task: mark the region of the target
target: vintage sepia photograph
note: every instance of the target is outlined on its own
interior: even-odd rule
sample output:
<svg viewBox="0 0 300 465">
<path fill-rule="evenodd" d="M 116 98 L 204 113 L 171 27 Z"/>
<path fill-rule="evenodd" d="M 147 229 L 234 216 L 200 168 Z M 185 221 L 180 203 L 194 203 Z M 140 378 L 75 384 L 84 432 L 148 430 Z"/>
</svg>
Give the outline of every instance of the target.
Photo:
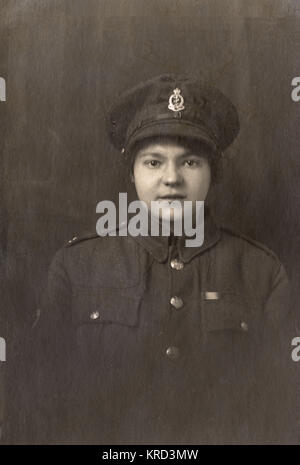
<svg viewBox="0 0 300 465">
<path fill-rule="evenodd" d="M 199 445 L 298 445 L 300 441 L 300 155 L 300 1 L 291 0 L 0 0 L 0 213 L 1 294 L 0 305 L 0 445 L 98 445 L 104 460 L 138 460 L 138 447 L 156 445 L 155 458 L 147 448 L 147 459 L 180 459 L 197 457 Z"/>
</svg>

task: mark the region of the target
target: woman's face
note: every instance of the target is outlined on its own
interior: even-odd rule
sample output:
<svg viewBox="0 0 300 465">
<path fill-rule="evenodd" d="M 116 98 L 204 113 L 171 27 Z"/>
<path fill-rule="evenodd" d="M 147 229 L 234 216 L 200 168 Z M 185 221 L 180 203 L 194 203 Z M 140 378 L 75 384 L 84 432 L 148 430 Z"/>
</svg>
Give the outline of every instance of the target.
<svg viewBox="0 0 300 465">
<path fill-rule="evenodd" d="M 164 141 L 155 142 L 150 142 L 142 146 L 136 155 L 133 168 L 133 178 L 138 198 L 147 204 L 149 210 L 151 206 L 151 201 L 170 200 L 168 201 L 178 200 L 181 204 L 185 201 L 204 201 L 207 195 L 211 181 L 211 169 L 204 149 L 198 148 L 196 152 L 174 141 L 168 139 Z"/>
</svg>

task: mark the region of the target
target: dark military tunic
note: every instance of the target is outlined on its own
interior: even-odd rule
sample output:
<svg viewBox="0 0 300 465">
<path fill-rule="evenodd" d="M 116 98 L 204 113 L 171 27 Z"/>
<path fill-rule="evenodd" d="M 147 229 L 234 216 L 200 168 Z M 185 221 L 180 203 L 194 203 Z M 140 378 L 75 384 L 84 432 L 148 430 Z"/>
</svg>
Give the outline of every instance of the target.
<svg viewBox="0 0 300 465">
<path fill-rule="evenodd" d="M 95 236 L 76 238 L 57 253 L 50 268 L 47 301 L 44 305 L 40 324 L 39 423 L 40 442 L 114 444 L 169 444 L 275 443 L 291 441 L 287 393 L 289 383 L 284 370 L 289 363 L 290 340 L 288 334 L 288 280 L 283 266 L 272 252 L 258 243 L 217 226 L 209 214 L 205 224 L 205 241 L 201 247 L 185 247 L 185 237 L 101 237 Z"/>
</svg>

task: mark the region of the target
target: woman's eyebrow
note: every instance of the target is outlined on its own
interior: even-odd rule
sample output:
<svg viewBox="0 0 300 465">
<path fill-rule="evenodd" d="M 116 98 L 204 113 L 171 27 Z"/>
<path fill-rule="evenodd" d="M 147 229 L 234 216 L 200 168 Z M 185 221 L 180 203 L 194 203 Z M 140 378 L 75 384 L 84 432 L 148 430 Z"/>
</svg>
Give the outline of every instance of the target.
<svg viewBox="0 0 300 465">
<path fill-rule="evenodd" d="M 200 154 L 200 153 L 192 151 L 188 151 L 184 153 L 179 156 L 179 158 L 191 157 L 192 156 L 200 158 L 204 158 L 205 156 L 204 154 Z"/>
<path fill-rule="evenodd" d="M 154 156 L 162 158 L 165 156 L 157 152 L 148 151 L 146 152 L 145 152 L 141 154 L 140 155 L 141 158 L 143 158 L 147 156 Z"/>
</svg>

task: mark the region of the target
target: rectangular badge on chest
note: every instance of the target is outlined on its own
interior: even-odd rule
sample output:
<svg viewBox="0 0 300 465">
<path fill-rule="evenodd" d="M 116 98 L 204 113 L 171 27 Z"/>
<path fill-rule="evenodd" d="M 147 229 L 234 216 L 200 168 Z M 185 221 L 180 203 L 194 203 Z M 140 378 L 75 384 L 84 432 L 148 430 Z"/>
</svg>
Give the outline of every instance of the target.
<svg viewBox="0 0 300 465">
<path fill-rule="evenodd" d="M 220 297 L 220 295 L 218 291 L 206 291 L 202 293 L 204 301 L 205 300 L 218 300 Z"/>
</svg>

